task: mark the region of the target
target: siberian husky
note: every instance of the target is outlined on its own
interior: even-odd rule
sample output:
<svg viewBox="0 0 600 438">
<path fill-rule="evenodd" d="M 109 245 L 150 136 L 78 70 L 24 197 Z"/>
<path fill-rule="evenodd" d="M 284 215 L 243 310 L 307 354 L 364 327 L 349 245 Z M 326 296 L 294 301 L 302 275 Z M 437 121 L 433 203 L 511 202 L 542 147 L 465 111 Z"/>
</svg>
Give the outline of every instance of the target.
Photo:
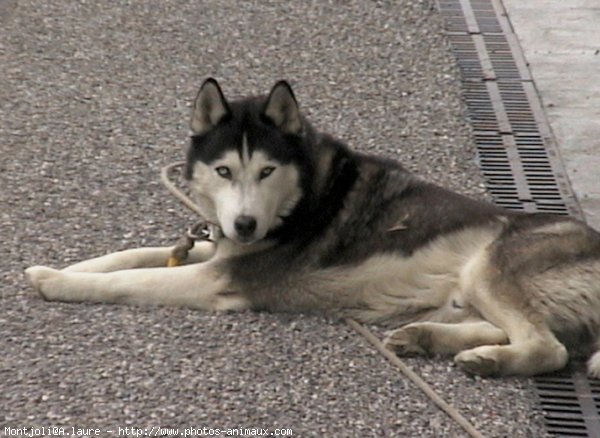
<svg viewBox="0 0 600 438">
<path fill-rule="evenodd" d="M 579 221 L 564 217 L 512 213 L 420 180 L 394 161 L 354 152 L 338 140 L 314 130 L 301 113 L 291 88 L 285 81 L 278 82 L 267 96 L 228 102 L 213 78 L 204 81 L 193 105 L 191 143 L 187 153 L 186 178 L 206 219 L 221 228 L 223 237 L 216 242 L 198 242 L 184 266 L 164 267 L 172 248 L 132 249 L 85 261 L 60 270 L 37 266 L 25 271 L 31 284 L 48 301 L 170 305 L 217 311 L 253 309 L 275 312 L 325 312 L 366 322 L 393 326 L 384 343 L 398 354 L 453 354 L 455 363 L 467 372 L 483 375 L 531 375 L 561 369 L 573 354 L 587 354 L 589 375 L 600 378 L 600 234 Z"/>
</svg>

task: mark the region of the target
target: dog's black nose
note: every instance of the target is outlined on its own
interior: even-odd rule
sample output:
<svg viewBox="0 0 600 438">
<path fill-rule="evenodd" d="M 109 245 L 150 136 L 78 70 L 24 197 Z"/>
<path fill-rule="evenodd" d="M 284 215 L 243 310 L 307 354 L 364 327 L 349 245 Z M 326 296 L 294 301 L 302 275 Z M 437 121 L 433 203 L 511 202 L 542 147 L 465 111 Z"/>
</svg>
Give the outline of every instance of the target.
<svg viewBox="0 0 600 438">
<path fill-rule="evenodd" d="M 235 229 L 240 237 L 249 237 L 253 234 L 256 229 L 257 224 L 256 219 L 252 216 L 243 215 L 238 217 L 237 217 L 234 223 Z"/>
</svg>

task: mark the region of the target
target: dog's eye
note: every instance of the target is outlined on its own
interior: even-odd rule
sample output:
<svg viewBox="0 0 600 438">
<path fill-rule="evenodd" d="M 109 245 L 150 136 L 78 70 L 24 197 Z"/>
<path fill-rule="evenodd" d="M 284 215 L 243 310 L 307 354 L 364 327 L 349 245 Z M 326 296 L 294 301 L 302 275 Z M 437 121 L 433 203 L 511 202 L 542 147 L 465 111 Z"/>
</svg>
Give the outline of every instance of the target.
<svg viewBox="0 0 600 438">
<path fill-rule="evenodd" d="M 226 179 L 230 179 L 233 177 L 229 168 L 225 166 L 220 166 L 216 168 L 215 169 L 216 173 L 221 177 Z"/>
<path fill-rule="evenodd" d="M 263 168 L 260 173 L 259 178 L 261 180 L 266 178 L 272 174 L 276 167 L 270 166 Z"/>
</svg>

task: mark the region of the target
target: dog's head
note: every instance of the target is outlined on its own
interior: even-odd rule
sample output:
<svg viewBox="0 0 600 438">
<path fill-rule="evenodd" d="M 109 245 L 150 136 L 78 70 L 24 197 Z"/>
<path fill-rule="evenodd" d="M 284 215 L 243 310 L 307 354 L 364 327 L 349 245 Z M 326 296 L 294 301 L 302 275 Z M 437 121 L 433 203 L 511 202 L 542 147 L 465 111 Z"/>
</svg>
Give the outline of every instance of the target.
<svg viewBox="0 0 600 438">
<path fill-rule="evenodd" d="M 187 156 L 186 175 L 197 202 L 206 219 L 219 225 L 227 238 L 239 243 L 248 244 L 261 240 L 270 232 L 279 227 L 296 206 L 303 195 L 301 175 L 306 164 L 302 156 L 302 146 L 304 134 L 304 122 L 291 88 L 287 82 L 281 81 L 276 84 L 266 98 L 252 98 L 231 102 L 226 100 L 217 82 L 212 77 L 203 83 L 194 102 L 191 120 L 192 137 Z"/>
</svg>

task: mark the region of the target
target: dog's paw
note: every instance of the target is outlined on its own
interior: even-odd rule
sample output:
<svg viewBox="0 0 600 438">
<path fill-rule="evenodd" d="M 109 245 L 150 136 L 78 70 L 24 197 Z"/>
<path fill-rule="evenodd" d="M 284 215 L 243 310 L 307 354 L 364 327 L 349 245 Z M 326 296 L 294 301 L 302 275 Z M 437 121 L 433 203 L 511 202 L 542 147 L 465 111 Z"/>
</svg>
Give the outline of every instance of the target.
<svg viewBox="0 0 600 438">
<path fill-rule="evenodd" d="M 46 300 L 52 300 L 57 299 L 55 292 L 60 288 L 60 283 L 64 275 L 58 270 L 43 266 L 33 266 L 25 270 L 25 276 L 34 289 Z"/>
<path fill-rule="evenodd" d="M 383 342 L 384 346 L 395 353 L 400 356 L 423 355 L 427 355 L 431 354 L 431 333 L 415 325 L 410 325 L 405 327 L 387 332 L 386 337 Z"/>
<path fill-rule="evenodd" d="M 454 358 L 454 362 L 464 371 L 470 374 L 474 374 L 484 376 L 494 376 L 500 374 L 500 364 L 497 357 L 497 347 L 493 346 L 483 346 L 459 352 Z"/>
</svg>

